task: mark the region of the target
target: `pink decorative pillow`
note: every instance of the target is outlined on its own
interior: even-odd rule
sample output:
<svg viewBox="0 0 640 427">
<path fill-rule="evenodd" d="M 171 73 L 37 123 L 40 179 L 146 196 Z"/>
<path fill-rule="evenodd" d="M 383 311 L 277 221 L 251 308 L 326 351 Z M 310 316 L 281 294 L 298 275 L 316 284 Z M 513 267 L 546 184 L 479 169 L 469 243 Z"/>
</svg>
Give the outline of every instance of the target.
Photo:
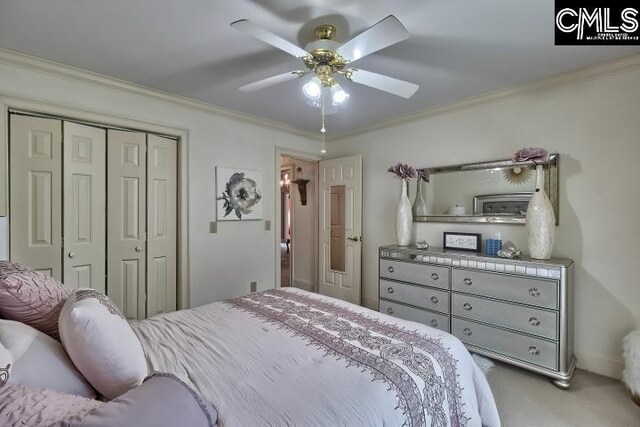
<svg viewBox="0 0 640 427">
<path fill-rule="evenodd" d="M 54 278 L 30 269 L 23 265 L 6 261 L 0 261 L 0 316 L 6 319 L 20 321 L 41 331 L 59 340 L 58 327 L 58 317 L 61 309 L 67 297 L 72 291 Z"/>
<path fill-rule="evenodd" d="M 82 419 L 92 411 L 103 406 L 104 402 L 48 389 L 44 389 L 17 384 L 5 384 L 0 390 L 0 426 L 49 426 L 53 425 L 60 426 L 67 426 Z"/>
</svg>

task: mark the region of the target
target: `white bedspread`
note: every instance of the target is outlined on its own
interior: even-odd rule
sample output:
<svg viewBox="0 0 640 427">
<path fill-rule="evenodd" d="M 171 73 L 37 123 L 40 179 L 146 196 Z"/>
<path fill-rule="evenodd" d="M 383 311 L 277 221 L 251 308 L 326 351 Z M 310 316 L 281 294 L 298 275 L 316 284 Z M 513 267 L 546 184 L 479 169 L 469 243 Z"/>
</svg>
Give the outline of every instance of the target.
<svg viewBox="0 0 640 427">
<path fill-rule="evenodd" d="M 141 340 L 151 370 L 174 373 L 199 390 L 217 408 L 219 426 L 499 426 L 500 422 L 492 394 L 485 377 L 459 340 L 450 335 L 424 325 L 398 319 L 341 301 L 295 289 L 282 289 L 166 314 L 131 324 Z"/>
</svg>

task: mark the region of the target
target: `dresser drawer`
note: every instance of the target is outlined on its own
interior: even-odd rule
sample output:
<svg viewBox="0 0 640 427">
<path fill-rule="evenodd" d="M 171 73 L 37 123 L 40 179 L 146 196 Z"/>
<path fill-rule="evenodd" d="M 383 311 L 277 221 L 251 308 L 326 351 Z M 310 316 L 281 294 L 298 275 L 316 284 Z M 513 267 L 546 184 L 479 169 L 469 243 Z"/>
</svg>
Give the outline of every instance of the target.
<svg viewBox="0 0 640 427">
<path fill-rule="evenodd" d="M 478 320 L 484 322 L 556 340 L 558 339 L 557 327 L 558 321 L 557 312 L 501 302 L 473 296 L 454 293 L 452 297 L 452 312 L 455 316 Z"/>
<path fill-rule="evenodd" d="M 553 370 L 557 370 L 558 361 L 557 347 L 557 343 L 547 341 L 540 339 L 519 334 L 461 319 L 452 318 L 452 334 L 465 343 L 473 345 L 530 363 Z"/>
<path fill-rule="evenodd" d="M 380 276 L 386 278 L 406 282 L 424 285 L 446 289 L 449 289 L 449 268 L 429 265 L 396 261 L 392 260 L 380 259 Z"/>
<path fill-rule="evenodd" d="M 413 321 L 447 332 L 450 332 L 449 321 L 449 316 L 425 310 L 407 306 L 399 303 L 384 300 L 380 300 L 379 308 L 380 312 L 406 320 Z"/>
<path fill-rule="evenodd" d="M 536 279 L 500 274 L 473 271 L 453 268 L 453 290 L 468 293 L 495 297 L 501 299 L 554 309 L 558 309 L 558 282 L 554 281 Z"/>
<path fill-rule="evenodd" d="M 436 311 L 448 314 L 449 312 L 450 296 L 449 292 L 423 286 L 406 284 L 380 279 L 380 298 L 382 298 Z"/>
</svg>

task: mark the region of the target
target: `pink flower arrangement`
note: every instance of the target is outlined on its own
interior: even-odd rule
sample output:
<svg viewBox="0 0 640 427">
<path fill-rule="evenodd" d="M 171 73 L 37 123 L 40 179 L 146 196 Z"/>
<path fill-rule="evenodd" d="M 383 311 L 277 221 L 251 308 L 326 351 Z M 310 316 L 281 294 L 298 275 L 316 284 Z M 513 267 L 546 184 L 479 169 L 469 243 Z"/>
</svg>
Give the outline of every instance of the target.
<svg viewBox="0 0 640 427">
<path fill-rule="evenodd" d="M 416 169 L 406 164 L 399 163 L 393 166 L 388 169 L 388 171 L 394 174 L 398 177 L 404 180 L 410 181 L 418 176 Z"/>
<path fill-rule="evenodd" d="M 523 148 L 515 153 L 512 159 L 513 162 L 523 162 L 530 161 L 536 164 L 544 164 L 549 162 L 550 158 L 549 152 L 545 149 L 541 147 L 531 147 L 527 148 Z"/>
</svg>

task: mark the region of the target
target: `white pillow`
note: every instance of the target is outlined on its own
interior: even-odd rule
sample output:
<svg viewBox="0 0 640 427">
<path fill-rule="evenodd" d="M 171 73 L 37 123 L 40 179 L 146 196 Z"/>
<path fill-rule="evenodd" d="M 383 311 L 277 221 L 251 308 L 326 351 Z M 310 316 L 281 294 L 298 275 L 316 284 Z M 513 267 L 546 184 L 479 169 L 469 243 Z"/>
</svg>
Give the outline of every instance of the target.
<svg viewBox="0 0 640 427">
<path fill-rule="evenodd" d="M 78 369 L 95 388 L 107 398 L 112 399 L 141 384 L 148 373 L 147 364 L 142 346 L 129 324 L 120 311 L 104 294 L 92 289 L 78 289 L 69 296 L 62 309 L 59 320 L 59 331 L 64 347 Z"/>
<path fill-rule="evenodd" d="M 4 368 L 10 363 L 8 383 L 19 384 L 33 387 L 44 388 L 91 398 L 96 397 L 96 392 L 75 367 L 65 352 L 60 342 L 24 323 L 8 320 L 0 320 L 0 368 Z"/>
</svg>

